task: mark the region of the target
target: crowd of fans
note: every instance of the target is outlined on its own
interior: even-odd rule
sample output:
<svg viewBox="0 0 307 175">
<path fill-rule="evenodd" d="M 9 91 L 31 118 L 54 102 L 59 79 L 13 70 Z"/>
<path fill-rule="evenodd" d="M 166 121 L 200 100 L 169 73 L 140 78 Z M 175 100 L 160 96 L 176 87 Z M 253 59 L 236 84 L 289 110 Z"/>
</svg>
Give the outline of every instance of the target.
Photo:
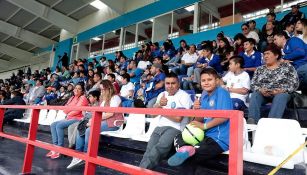
<svg viewBox="0 0 307 175">
<path fill-rule="evenodd" d="M 179 88 L 188 92 L 205 93 L 206 88 L 210 86 L 210 77 L 205 79 L 203 75 L 207 74 L 217 78 L 219 87 L 230 94 L 232 108 L 238 110 L 248 109 L 248 123 L 257 123 L 261 116 L 260 109 L 262 104 L 272 102 L 269 117 L 280 118 L 282 117 L 291 93 L 299 89 L 303 94 L 307 94 L 307 23 L 297 5 L 293 5 L 291 12 L 280 21 L 275 20 L 276 15 L 271 12 L 267 14 L 267 22 L 260 29 L 253 20 L 241 25 L 242 32 L 232 38 L 227 36 L 222 32 L 218 33 L 215 41 L 204 40 L 199 44 L 188 43 L 184 40 L 180 40 L 180 47 L 176 49 L 169 38 L 160 46 L 158 42 L 149 42 L 141 47 L 135 54 L 134 58 L 128 58 L 120 51 L 115 52 L 114 61 L 108 60 L 103 56 L 98 60 L 78 59 L 68 66 L 62 65 L 53 71 L 49 68 L 32 72 L 30 68 L 25 72 L 21 70 L 9 79 L 1 80 L 0 100 L 2 104 L 55 105 L 79 106 L 144 107 L 150 108 L 165 106 L 169 108 L 179 108 L 172 104 L 168 104 L 170 94 L 174 95 L 171 83 L 176 84 L 175 82 L 165 80 L 176 76 L 179 84 Z M 52 141 L 54 145 L 64 146 L 64 129 L 74 124 L 77 128 L 76 145 L 76 150 L 86 152 L 89 132 L 91 114 L 66 110 L 67 118 L 51 124 Z M 121 119 L 122 116 L 112 113 L 103 113 L 103 119 L 102 130 L 117 130 L 121 123 L 114 125 L 114 120 Z M 22 118 L 22 109 L 5 112 L 5 121 L 11 121 L 15 118 Z M 153 163 L 143 158 L 141 166 L 147 168 L 151 168 L 158 163 Z M 78 122 L 82 121 L 87 118 L 84 125 L 87 129 L 79 130 Z M 52 158 L 59 158 L 59 154 L 52 151 L 46 155 Z M 83 161 L 74 158 L 70 167 Z M 189 104 L 181 104 L 181 107 L 189 108 L 193 105 Z M 228 146 L 220 146 L 224 149 L 219 149 L 218 153 L 228 149 Z M 214 69 L 217 73 L 208 72 L 208 68 Z M 169 94 L 167 99 L 161 94 L 165 92 Z M 181 122 L 180 119 L 173 122 Z M 205 68 L 207 73 L 202 72 Z M 212 105 L 209 100 L 208 106 Z M 179 124 L 176 129 L 180 130 Z M 203 107 L 198 104 L 199 109 Z M 174 164 L 173 159 L 170 164 Z M 211 137 L 216 141 L 215 137 Z"/>
</svg>

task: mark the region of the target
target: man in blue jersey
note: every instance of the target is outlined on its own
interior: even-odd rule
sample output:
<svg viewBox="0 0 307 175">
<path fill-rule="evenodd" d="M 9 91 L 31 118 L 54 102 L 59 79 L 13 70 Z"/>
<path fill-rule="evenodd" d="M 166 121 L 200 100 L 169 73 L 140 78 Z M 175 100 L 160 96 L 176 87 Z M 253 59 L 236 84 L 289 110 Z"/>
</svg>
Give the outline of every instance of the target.
<svg viewBox="0 0 307 175">
<path fill-rule="evenodd" d="M 244 48 L 245 52 L 244 53 L 242 52 L 238 55 L 241 56 L 244 58 L 244 66 L 243 66 L 245 71 L 249 74 L 249 75 L 251 79 L 257 67 L 261 66 L 262 64 L 262 57 L 263 57 L 261 52 L 255 51 L 254 48 L 256 43 L 254 39 L 252 38 L 247 38 L 244 42 Z"/>
<path fill-rule="evenodd" d="M 290 39 L 286 32 L 282 31 L 283 32 L 277 33 L 274 37 L 274 42 L 277 46 L 281 48 L 284 54 L 283 59 L 280 61 L 291 63 L 297 71 L 300 82 L 300 87 L 299 89 L 305 94 L 307 94 L 307 45 L 300 39 L 296 37 L 291 37 Z"/>
<path fill-rule="evenodd" d="M 214 157 L 229 149 L 229 120 L 222 118 L 213 118 L 207 117 L 205 118 L 197 118 L 190 123 L 194 126 L 199 128 L 205 131 L 205 136 L 204 140 L 200 142 L 194 147 L 185 143 L 182 138 L 181 134 L 177 135 L 174 141 L 175 148 L 177 149 L 177 153 L 172 156 L 168 161 L 169 166 L 176 166 L 180 165 L 187 159 L 195 154 L 194 158 L 198 161 L 201 161 L 209 159 Z M 232 101 L 229 92 L 218 85 L 220 81 L 217 73 L 214 69 L 210 68 L 205 68 L 201 74 L 201 85 L 203 90 L 204 90 L 200 100 L 195 100 L 194 105 L 194 109 L 221 110 L 232 110 L 233 108 Z"/>
</svg>

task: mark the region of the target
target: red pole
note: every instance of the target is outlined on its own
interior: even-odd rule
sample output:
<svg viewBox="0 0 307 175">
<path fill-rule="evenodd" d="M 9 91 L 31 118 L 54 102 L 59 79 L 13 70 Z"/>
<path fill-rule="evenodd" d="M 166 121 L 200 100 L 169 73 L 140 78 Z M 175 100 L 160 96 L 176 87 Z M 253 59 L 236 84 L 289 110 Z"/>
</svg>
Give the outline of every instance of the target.
<svg viewBox="0 0 307 175">
<path fill-rule="evenodd" d="M 35 146 L 27 143 L 26 148 L 22 173 L 25 174 L 31 173 L 32 166 L 32 162 L 34 154 Z M 29 129 L 28 140 L 35 141 L 36 139 L 37 130 L 38 126 L 38 122 L 40 109 L 34 109 L 33 108 L 32 113 L 31 121 Z"/>
<path fill-rule="evenodd" d="M 92 114 L 94 114 L 91 121 L 90 133 L 88 147 L 88 153 L 87 151 L 88 156 L 87 156 L 85 161 L 86 161 L 84 172 L 85 175 L 91 175 L 95 174 L 96 168 L 96 164 L 89 162 L 89 158 L 92 157 L 96 158 L 98 153 L 99 140 L 100 136 L 100 130 L 102 117 L 102 112 L 95 112 Z"/>
<path fill-rule="evenodd" d="M 243 114 L 241 111 L 238 111 L 230 113 L 230 134 L 229 153 L 229 157 L 228 174 L 231 175 L 242 175 L 243 173 L 243 137 L 242 139 L 243 131 Z"/>
<path fill-rule="evenodd" d="M 4 115 L 5 109 L 4 108 L 0 108 L 0 133 L 3 132 L 3 127 Z"/>
</svg>

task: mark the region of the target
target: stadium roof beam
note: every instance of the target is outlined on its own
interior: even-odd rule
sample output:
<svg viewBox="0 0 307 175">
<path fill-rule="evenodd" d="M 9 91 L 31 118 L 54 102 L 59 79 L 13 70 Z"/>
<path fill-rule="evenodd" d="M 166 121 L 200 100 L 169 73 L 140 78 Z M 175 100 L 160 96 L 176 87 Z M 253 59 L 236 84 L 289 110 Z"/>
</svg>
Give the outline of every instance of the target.
<svg viewBox="0 0 307 175">
<path fill-rule="evenodd" d="M 24 62 L 31 59 L 33 56 L 33 54 L 29 52 L 17 48 L 3 43 L 0 43 L 0 52 L 4 54 L 8 55 L 21 61 Z"/>
<path fill-rule="evenodd" d="M 32 44 L 40 48 L 47 47 L 57 42 L 42 36 L 29 31 L 28 31 L 16 26 L 0 20 L 0 32 L 4 33 L 10 36 L 12 36 L 21 40 Z"/>
<path fill-rule="evenodd" d="M 7 61 L 3 59 L 1 59 L 1 55 L 2 56 L 5 54 L 0 54 L 0 67 L 4 67 L 2 68 L 7 67 L 8 67 L 12 65 L 13 64 L 9 61 Z"/>
<path fill-rule="evenodd" d="M 52 9 L 47 6 L 40 3 L 34 0 L 28 0 L 24 1 L 16 0 L 6 0 L 13 4 L 37 16 L 55 25 L 68 31 L 73 34 L 77 33 L 78 26 L 78 22 L 75 20 L 57 11 Z"/>
<path fill-rule="evenodd" d="M 118 1 L 110 0 L 101 0 L 105 5 L 106 3 L 106 5 L 117 13 L 121 15 L 122 14 L 124 13 L 124 6 L 125 4 L 123 0 L 121 3 L 118 3 Z"/>
<path fill-rule="evenodd" d="M 218 19 L 220 19 L 220 15 L 218 11 L 218 8 L 213 5 L 209 2 L 207 1 L 202 1 L 204 2 L 200 3 L 201 4 L 201 8 L 205 10 L 208 14 L 213 14 L 211 15 Z"/>
</svg>

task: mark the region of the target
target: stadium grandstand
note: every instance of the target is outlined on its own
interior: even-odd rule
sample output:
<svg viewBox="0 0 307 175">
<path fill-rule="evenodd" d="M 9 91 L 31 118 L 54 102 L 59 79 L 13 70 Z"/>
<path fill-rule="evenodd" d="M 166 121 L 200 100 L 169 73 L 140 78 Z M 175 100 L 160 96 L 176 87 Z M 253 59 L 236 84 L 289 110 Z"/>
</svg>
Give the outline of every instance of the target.
<svg viewBox="0 0 307 175">
<path fill-rule="evenodd" d="M 301 0 L 129 0 L 122 1 L 108 0 L 0 0 L 0 175 L 28 174 L 49 175 L 105 174 L 109 175 L 126 174 L 174 174 L 183 175 L 204 174 L 257 175 L 261 174 L 300 175 L 307 174 L 307 18 L 307 1 Z"/>
</svg>

